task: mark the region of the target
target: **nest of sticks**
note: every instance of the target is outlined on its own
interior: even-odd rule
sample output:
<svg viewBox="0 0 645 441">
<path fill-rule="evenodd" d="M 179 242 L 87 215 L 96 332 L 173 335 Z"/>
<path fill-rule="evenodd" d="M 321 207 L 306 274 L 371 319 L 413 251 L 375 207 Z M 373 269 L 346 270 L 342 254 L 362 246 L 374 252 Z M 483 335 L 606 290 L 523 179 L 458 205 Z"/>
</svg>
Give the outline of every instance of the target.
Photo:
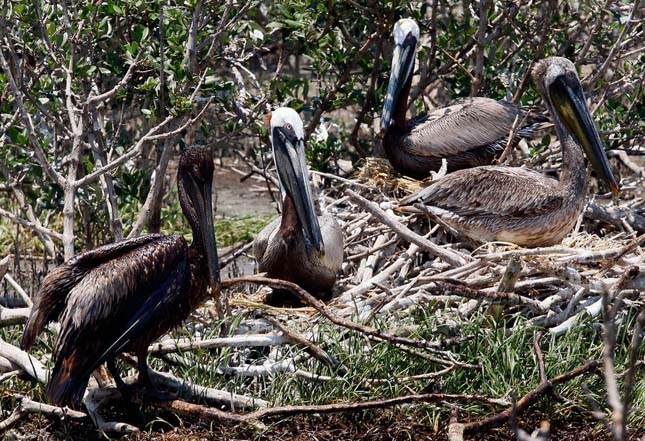
<svg viewBox="0 0 645 441">
<path fill-rule="evenodd" d="M 539 366 L 539 385 L 515 401 L 503 397 L 423 391 L 409 386 L 413 393 L 403 396 L 338 403 L 274 406 L 265 389 L 236 387 L 236 391 L 200 385 L 164 372 L 153 372 L 154 381 L 164 389 L 181 393 L 182 399 L 154 404 L 180 414 L 220 421 L 257 426 L 271 417 L 301 414 L 350 412 L 417 402 L 450 404 L 477 403 L 492 407 L 486 416 L 453 415 L 449 427 L 454 439 L 508 422 L 558 385 L 597 369 L 605 360 L 583 360 L 575 369 L 547 378 L 540 342 L 541 335 L 561 336 L 584 319 L 604 324 L 605 331 L 621 318 L 645 308 L 645 236 L 642 229 L 643 175 L 634 173 L 626 181 L 625 201 L 616 207 L 592 200 L 572 233 L 559 246 L 525 249 L 506 243 L 473 244 L 459 241 L 421 213 L 407 211 L 398 204 L 401 197 L 421 189 L 426 183 L 395 175 L 387 161 L 369 158 L 352 179 L 324 177 L 333 181 L 320 197 L 321 205 L 335 214 L 345 233 L 345 259 L 332 299 L 324 303 L 293 284 L 256 275 L 225 278 L 223 286 L 235 324 L 224 325 L 227 335 L 210 337 L 209 331 L 215 329 L 212 301 L 194 313 L 195 321 L 150 347 L 150 355 L 181 362 L 182 354 L 226 348 L 236 353 L 233 362 L 217 368 L 218 372 L 229 377 L 271 378 L 282 372 L 312 381 L 333 381 L 335 376 L 342 377 L 350 371 L 323 338 L 330 328 L 361 335 L 368 342 L 392 345 L 428 363 L 428 372 L 395 381 L 438 380 L 458 369 L 477 369 L 477 365 L 464 361 L 458 349 L 464 338 L 457 323 L 483 311 L 502 323 L 504 317 L 520 318 L 540 329 L 535 340 L 535 353 Z M 124 434 L 140 430 L 135 425 L 114 421 L 105 416 L 106 403 L 120 396 L 107 377 L 92 379 L 85 400 L 86 412 L 62 410 L 19 395 L 15 412 L 0 425 L 4 431 L 29 413 L 38 413 L 90 420 L 102 431 Z M 37 359 L 0 340 L 0 367 L 4 372 L 1 382 L 19 374 L 46 383 L 48 356 Z M 429 338 L 417 336 L 409 319 L 420 311 L 441 316 L 436 334 Z M 303 304 L 295 308 L 269 306 L 264 301 L 269 288 L 290 289 Z M 0 308 L 0 322 L 4 326 L 21 326 L 29 312 L 29 307 L 13 310 Z M 231 266 L 249 250 L 248 244 L 227 251 L 221 262 Z M 365 387 L 392 382 L 387 378 L 365 378 Z M 260 360 L 247 349 L 260 346 L 267 348 Z M 605 342 L 613 351 L 611 334 Z M 320 374 L 318 365 L 333 375 Z M 615 215 L 629 211 L 616 222 Z M 233 411 L 219 410 L 224 405 Z"/>
</svg>

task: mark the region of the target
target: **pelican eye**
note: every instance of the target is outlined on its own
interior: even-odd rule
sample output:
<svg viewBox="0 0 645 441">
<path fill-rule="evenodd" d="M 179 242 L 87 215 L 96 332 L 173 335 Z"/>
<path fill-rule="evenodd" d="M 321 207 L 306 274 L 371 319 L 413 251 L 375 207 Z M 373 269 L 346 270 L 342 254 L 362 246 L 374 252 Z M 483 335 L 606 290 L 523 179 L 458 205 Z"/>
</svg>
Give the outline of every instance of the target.
<svg viewBox="0 0 645 441">
<path fill-rule="evenodd" d="M 290 123 L 285 123 L 284 126 L 285 129 L 291 131 L 293 130 L 293 128 Z"/>
</svg>

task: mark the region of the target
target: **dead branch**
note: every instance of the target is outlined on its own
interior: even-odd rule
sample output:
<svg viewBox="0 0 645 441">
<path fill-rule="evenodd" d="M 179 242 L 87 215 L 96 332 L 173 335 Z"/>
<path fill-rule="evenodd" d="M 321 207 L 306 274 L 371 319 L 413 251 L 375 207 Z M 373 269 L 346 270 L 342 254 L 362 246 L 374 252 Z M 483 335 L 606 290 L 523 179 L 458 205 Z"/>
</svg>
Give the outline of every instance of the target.
<svg viewBox="0 0 645 441">
<path fill-rule="evenodd" d="M 337 359 L 328 354 L 328 353 L 318 346 L 309 341 L 308 339 L 296 332 L 291 330 L 285 326 L 276 319 L 270 316 L 266 315 L 264 317 L 287 337 L 290 342 L 303 349 L 313 357 L 334 369 L 340 369 L 341 372 L 346 372 L 346 370 Z"/>
<path fill-rule="evenodd" d="M 384 224 L 389 227 L 402 238 L 417 245 L 434 256 L 442 259 L 453 266 L 462 266 L 466 263 L 466 259 L 462 256 L 453 251 L 441 247 L 431 242 L 427 239 L 415 233 L 379 208 L 375 203 L 369 201 L 351 190 L 347 189 L 346 193 L 351 199 L 366 210 Z"/>
<path fill-rule="evenodd" d="M 62 234 L 59 233 L 44 227 L 43 226 L 20 217 L 13 214 L 1 208 L 0 209 L 0 216 L 6 217 L 12 221 L 32 230 L 37 233 L 51 237 L 56 239 L 62 241 Z"/>
<path fill-rule="evenodd" d="M 291 341 L 289 335 L 261 334 L 243 335 L 201 340 L 166 340 L 152 344 L 148 350 L 149 354 L 158 356 L 170 353 L 220 348 L 245 347 L 260 347 L 285 344 Z"/>
<path fill-rule="evenodd" d="M 539 301 L 513 293 L 503 292 L 488 292 L 474 289 L 454 283 L 451 281 L 443 281 L 435 280 L 436 289 L 432 290 L 435 295 L 455 295 L 476 300 L 487 300 L 512 305 L 526 306 L 536 313 L 546 313 L 542 305 Z"/>
<path fill-rule="evenodd" d="M 39 382 L 43 384 L 47 382 L 49 375 L 42 363 L 21 349 L 6 342 L 0 337 L 0 356 L 10 361 L 14 367 L 20 369 L 25 373 Z"/>
<path fill-rule="evenodd" d="M 291 282 L 259 276 L 243 276 L 222 281 L 222 288 L 226 288 L 234 286 L 241 283 L 249 283 L 260 284 L 274 288 L 278 288 L 287 290 L 293 293 L 303 302 L 314 308 L 324 317 L 333 323 L 346 328 L 360 332 L 374 338 L 396 344 L 421 348 L 431 348 L 434 346 L 425 340 L 418 340 L 400 337 L 382 332 L 374 328 L 350 321 L 332 314 L 327 306 L 297 285 Z"/>
<path fill-rule="evenodd" d="M 566 382 L 589 371 L 596 369 L 599 366 L 600 362 L 596 360 L 591 360 L 586 362 L 582 365 L 568 372 L 541 383 L 535 388 L 518 400 L 515 406 L 507 409 L 493 416 L 465 424 L 464 432 L 468 434 L 475 433 L 503 424 L 510 419 L 512 414 L 519 414 L 538 401 L 540 397 L 550 392 L 553 386 Z"/>
<path fill-rule="evenodd" d="M 30 314 L 31 308 L 7 308 L 0 305 L 0 328 L 10 326 L 27 323 L 26 322 Z"/>
<path fill-rule="evenodd" d="M 623 221 L 628 223 L 629 226 L 640 233 L 645 233 L 645 216 L 641 215 L 630 209 L 617 207 L 605 207 L 592 202 L 587 207 L 584 212 L 584 216 L 589 219 L 599 221 L 613 226 L 619 229 L 623 230 Z"/>
<path fill-rule="evenodd" d="M 178 400 L 156 403 L 158 407 L 169 409 L 185 415 L 189 415 L 207 420 L 218 420 L 236 423 L 243 423 L 250 424 L 270 417 L 284 417 L 296 415 L 354 412 L 375 409 L 380 409 L 405 404 L 419 402 L 477 402 L 492 405 L 500 405 L 498 401 L 482 395 L 456 394 L 416 394 L 388 399 L 359 402 L 317 405 L 291 406 L 272 407 L 263 409 L 244 415 L 230 413 L 207 407 Z"/>
</svg>

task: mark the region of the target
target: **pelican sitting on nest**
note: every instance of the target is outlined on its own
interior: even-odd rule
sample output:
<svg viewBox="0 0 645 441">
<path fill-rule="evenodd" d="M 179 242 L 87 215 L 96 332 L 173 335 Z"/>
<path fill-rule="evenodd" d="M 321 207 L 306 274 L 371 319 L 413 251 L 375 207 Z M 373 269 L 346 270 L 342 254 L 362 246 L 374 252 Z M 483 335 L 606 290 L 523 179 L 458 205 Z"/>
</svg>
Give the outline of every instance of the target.
<svg viewBox="0 0 645 441">
<path fill-rule="evenodd" d="M 533 68 L 533 78 L 551 116 L 561 145 L 563 160 L 559 181 L 528 169 L 515 167 L 485 166 L 458 171 L 434 182 L 427 188 L 403 200 L 403 203 L 422 201 L 431 215 L 441 223 L 472 239 L 479 241 L 505 241 L 525 246 L 547 246 L 559 243 L 572 229 L 583 208 L 587 185 L 585 154 L 597 174 L 607 183 L 615 195 L 619 196 L 619 185 L 612 173 L 600 139 L 585 101 L 584 94 L 573 63 L 565 58 L 551 57 L 541 61 Z"/>
<path fill-rule="evenodd" d="M 506 102 L 481 97 L 469 98 L 455 105 L 438 109 L 410 120 L 405 119 L 415 60 L 416 47 L 420 32 L 417 23 L 410 19 L 401 19 L 395 24 L 393 32 L 395 45 L 389 82 L 381 118 L 381 134 L 385 151 L 394 169 L 404 175 L 417 179 L 428 177 L 431 171 L 439 171 L 444 157 L 447 161 L 447 172 L 489 164 L 503 152 L 512 128 L 516 130 L 513 142 L 517 143 L 522 137 L 528 137 L 540 123 L 546 121 L 545 117 L 525 111 L 519 106 Z"/>
<path fill-rule="evenodd" d="M 290 108 L 278 108 L 267 116 L 267 124 L 270 128 L 274 158 L 279 180 L 282 199 L 282 216 L 272 222 L 259 233 L 254 242 L 253 249 L 260 271 L 267 272 L 268 276 L 294 282 L 315 296 L 322 297 L 330 294 L 343 260 L 343 233 L 333 216 L 329 212 L 317 217 L 309 185 L 304 142 L 304 131 L 302 121 L 296 111 Z"/>
</svg>

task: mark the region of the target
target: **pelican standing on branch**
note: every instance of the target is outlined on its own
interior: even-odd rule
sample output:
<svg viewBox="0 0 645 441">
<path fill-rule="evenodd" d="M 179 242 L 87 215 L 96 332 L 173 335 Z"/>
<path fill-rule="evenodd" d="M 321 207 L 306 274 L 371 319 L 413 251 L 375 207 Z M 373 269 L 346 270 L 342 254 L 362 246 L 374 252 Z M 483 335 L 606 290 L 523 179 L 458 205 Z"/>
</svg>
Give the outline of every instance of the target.
<svg viewBox="0 0 645 441">
<path fill-rule="evenodd" d="M 585 101 L 585 97 L 573 63 L 566 58 L 552 57 L 538 62 L 531 73 L 551 117 L 562 149 L 562 167 L 559 181 L 528 169 L 515 167 L 485 166 L 454 172 L 434 182 L 427 188 L 405 199 L 403 203 L 419 200 L 438 221 L 474 240 L 481 241 L 499 240 L 530 247 L 556 245 L 571 231 L 583 208 L 587 189 L 586 155 L 599 177 L 605 181 L 615 195 L 619 196 L 619 185 L 612 173 L 600 139 Z"/>
<path fill-rule="evenodd" d="M 190 247 L 181 235 L 148 235 L 100 247 L 76 256 L 50 272 L 44 280 L 35 302 L 21 341 L 21 346 L 27 350 L 34 344 L 37 336 L 50 321 L 60 321 L 60 334 L 53 350 L 54 367 L 46 390 L 51 402 L 59 406 L 67 404 L 79 405 L 91 374 L 100 365 L 106 361 L 119 389 L 127 393 L 128 389 L 117 371 L 114 358 L 120 352 L 131 351 L 137 355 L 140 382 L 154 398 L 165 397 L 152 387 L 146 359 L 149 344 L 184 320 L 207 298 L 209 286 L 219 303 L 220 280 L 212 214 L 212 193 L 213 161 L 210 149 L 193 147 L 185 150 L 180 157 L 177 179 L 180 204 L 192 230 L 192 243 Z"/>
<path fill-rule="evenodd" d="M 292 281 L 317 297 L 324 297 L 330 294 L 343 260 L 343 248 L 344 242 L 342 230 L 332 215 L 326 211 L 320 217 L 316 214 L 309 184 L 305 150 L 303 123 L 296 111 L 290 108 L 283 107 L 275 110 L 267 116 L 266 121 L 269 127 L 275 164 L 279 180 L 282 199 L 282 216 L 272 222 L 259 233 L 254 242 L 253 249 L 260 271 L 267 272 L 269 277 Z M 278 297 L 287 295 L 279 292 Z"/>
<path fill-rule="evenodd" d="M 404 175 L 419 179 L 430 176 L 430 172 L 439 170 L 443 159 L 447 159 L 447 172 L 489 164 L 501 155 L 507 143 L 511 130 L 516 130 L 513 142 L 517 142 L 523 137 L 528 137 L 540 123 L 546 120 L 543 116 L 527 112 L 517 105 L 482 97 L 468 98 L 457 104 L 436 110 L 407 121 L 406 116 L 415 60 L 416 48 L 420 33 L 417 23 L 411 19 L 401 19 L 395 24 L 393 32 L 395 44 L 388 87 L 382 111 L 380 132 L 386 154 L 394 169 Z"/>
</svg>

